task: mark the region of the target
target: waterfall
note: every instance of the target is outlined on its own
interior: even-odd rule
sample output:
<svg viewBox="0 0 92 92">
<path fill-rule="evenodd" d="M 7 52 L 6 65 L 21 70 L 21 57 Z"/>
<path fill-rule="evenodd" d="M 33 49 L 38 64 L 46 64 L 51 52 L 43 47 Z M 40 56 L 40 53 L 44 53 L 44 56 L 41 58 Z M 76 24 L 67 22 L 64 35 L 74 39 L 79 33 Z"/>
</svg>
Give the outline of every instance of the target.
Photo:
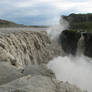
<svg viewBox="0 0 92 92">
<path fill-rule="evenodd" d="M 51 43 L 48 36 L 47 37 L 47 33 L 42 31 L 40 32 L 36 32 L 28 31 L 26 32 L 15 32 L 1 33 L 0 36 L 0 61 L 8 61 L 13 65 L 19 68 L 24 68 L 26 66 L 33 64 L 49 63 L 47 62 L 55 56 L 55 52 L 57 52 L 53 50 L 51 46 Z"/>
<path fill-rule="evenodd" d="M 76 54 L 79 56 L 82 54 L 84 54 L 84 48 L 85 50 L 84 45 L 84 40 L 83 33 L 81 33 L 81 36 L 77 44 L 77 50 Z"/>
</svg>

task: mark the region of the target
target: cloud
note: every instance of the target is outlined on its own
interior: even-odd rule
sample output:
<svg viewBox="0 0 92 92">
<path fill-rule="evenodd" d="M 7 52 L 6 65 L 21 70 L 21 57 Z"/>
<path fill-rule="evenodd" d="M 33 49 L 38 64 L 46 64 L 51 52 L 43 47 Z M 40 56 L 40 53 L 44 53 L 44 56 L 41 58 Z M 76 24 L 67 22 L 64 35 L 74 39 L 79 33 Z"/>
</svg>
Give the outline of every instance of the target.
<svg viewBox="0 0 92 92">
<path fill-rule="evenodd" d="M 17 22 L 18 20 L 18 23 L 21 23 L 21 20 L 26 20 L 25 21 L 26 24 L 27 22 L 26 19 L 30 18 L 28 19 L 32 19 L 32 18 L 34 19 L 34 23 L 34 24 L 38 24 L 38 25 L 44 22 L 44 24 L 52 24 L 56 23 L 55 20 L 59 20 L 56 18 L 63 14 L 78 13 L 86 13 L 90 12 L 88 13 L 92 12 L 92 5 L 91 7 L 92 1 L 90 0 L 76 0 L 78 1 L 72 0 L 4 0 L 0 1 L 0 18 L 11 20 Z M 29 24 L 32 24 L 33 22 L 31 22 L 31 20 L 30 21 L 30 22 L 28 21 Z M 35 20 L 40 20 L 39 22 Z M 22 18 L 27 18 L 24 19 Z M 54 23 L 51 23 L 52 22 Z"/>
</svg>

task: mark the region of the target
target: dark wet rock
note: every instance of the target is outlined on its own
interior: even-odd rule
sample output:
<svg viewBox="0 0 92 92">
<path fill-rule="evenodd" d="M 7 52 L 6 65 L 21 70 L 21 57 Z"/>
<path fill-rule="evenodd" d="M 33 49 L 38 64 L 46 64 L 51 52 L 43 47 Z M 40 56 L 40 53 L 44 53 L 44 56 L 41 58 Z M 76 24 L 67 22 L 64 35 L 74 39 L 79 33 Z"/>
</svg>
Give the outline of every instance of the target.
<svg viewBox="0 0 92 92">
<path fill-rule="evenodd" d="M 84 46 L 85 48 L 84 55 L 91 57 L 92 57 L 92 33 L 85 33 L 83 34 L 84 38 Z"/>
<path fill-rule="evenodd" d="M 61 33 L 60 37 L 60 41 L 62 48 L 66 54 L 70 54 L 75 55 L 76 53 L 78 40 L 80 39 L 81 35 L 80 33 L 75 31 L 69 30 L 65 30 Z"/>
</svg>

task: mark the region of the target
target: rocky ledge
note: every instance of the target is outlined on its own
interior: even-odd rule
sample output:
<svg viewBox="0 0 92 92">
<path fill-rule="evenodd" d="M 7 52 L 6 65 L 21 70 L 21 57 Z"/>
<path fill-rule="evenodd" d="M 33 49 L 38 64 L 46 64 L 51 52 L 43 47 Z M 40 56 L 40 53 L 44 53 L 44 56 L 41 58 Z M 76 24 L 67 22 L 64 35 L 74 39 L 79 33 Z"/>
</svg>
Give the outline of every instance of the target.
<svg viewBox="0 0 92 92">
<path fill-rule="evenodd" d="M 56 80 L 55 75 L 52 71 L 47 68 L 45 64 L 41 65 L 32 65 L 28 67 L 24 67 L 26 68 L 22 70 L 16 70 L 18 69 L 10 65 L 3 62 L 4 63 L 0 63 L 0 92 L 85 92 L 81 90 L 81 89 L 74 85 L 72 85 L 67 82 L 60 81 Z"/>
</svg>

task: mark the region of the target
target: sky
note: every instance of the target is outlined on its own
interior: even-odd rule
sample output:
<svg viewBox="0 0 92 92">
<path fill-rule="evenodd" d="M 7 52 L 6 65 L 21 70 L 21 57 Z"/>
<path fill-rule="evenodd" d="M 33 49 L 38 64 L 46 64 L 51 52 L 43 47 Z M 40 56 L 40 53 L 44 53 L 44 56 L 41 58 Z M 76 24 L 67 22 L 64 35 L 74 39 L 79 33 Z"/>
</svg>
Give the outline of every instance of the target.
<svg viewBox="0 0 92 92">
<path fill-rule="evenodd" d="M 15 22 L 19 24 L 32 25 L 52 25 L 57 24 L 59 20 L 61 15 L 68 15 L 72 13 L 92 13 L 92 0 L 1 0 L 0 3 L 0 19 L 3 19 Z"/>
</svg>

